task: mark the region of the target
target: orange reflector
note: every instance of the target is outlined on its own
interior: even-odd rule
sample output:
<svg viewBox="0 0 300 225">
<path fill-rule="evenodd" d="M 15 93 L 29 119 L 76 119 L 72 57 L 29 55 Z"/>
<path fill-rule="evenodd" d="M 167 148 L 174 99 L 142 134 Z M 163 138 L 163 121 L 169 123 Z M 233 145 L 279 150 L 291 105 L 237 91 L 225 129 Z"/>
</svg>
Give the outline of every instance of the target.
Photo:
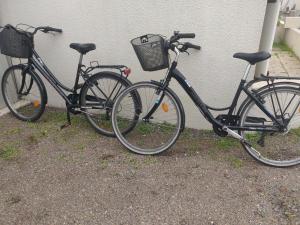
<svg viewBox="0 0 300 225">
<path fill-rule="evenodd" d="M 40 102 L 37 100 L 36 99 L 33 103 L 33 105 L 36 109 L 37 108 L 40 106 Z"/>
<path fill-rule="evenodd" d="M 162 106 L 162 108 L 164 112 L 168 112 L 169 111 L 169 107 L 167 103 L 163 103 Z"/>
</svg>

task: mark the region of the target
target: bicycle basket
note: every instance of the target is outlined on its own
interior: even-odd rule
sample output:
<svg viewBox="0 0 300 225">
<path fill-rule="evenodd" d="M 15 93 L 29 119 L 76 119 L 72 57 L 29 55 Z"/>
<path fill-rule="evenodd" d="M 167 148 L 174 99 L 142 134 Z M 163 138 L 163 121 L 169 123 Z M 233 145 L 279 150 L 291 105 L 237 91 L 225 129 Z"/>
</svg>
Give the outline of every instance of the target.
<svg viewBox="0 0 300 225">
<path fill-rule="evenodd" d="M 18 30 L 14 27 L 10 25 L 6 25 L 0 33 L 0 49 L 2 54 L 12 57 L 21 58 L 28 58 L 32 56 L 34 44 L 33 41 L 33 37 L 29 32 L 21 31 L 23 30 Z"/>
<path fill-rule="evenodd" d="M 169 61 L 168 52 L 166 48 L 165 47 L 165 39 L 158 35 L 148 34 L 143 36 L 135 38 L 131 42 L 137 56 L 144 71 L 154 71 L 167 68 L 169 67 Z"/>
</svg>

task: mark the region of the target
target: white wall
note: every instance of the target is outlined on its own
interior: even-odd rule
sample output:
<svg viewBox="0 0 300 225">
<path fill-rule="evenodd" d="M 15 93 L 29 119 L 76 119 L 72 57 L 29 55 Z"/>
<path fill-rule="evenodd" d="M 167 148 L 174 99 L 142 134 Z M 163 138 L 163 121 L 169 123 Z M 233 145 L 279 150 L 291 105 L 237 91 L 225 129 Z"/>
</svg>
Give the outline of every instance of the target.
<svg viewBox="0 0 300 225">
<path fill-rule="evenodd" d="M 134 37 L 147 33 L 158 33 L 170 36 L 175 29 L 184 32 L 194 32 L 198 35 L 193 42 L 202 46 L 202 52 L 191 51 L 191 56 L 182 55 L 178 66 L 187 76 L 190 82 L 208 104 L 219 106 L 228 105 L 233 96 L 234 91 L 245 68 L 246 64 L 231 57 L 237 51 L 253 52 L 258 50 L 267 0 L 220 0 L 216 1 L 196 0 L 154 0 L 150 1 L 142 0 L 112 0 L 108 1 L 102 0 L 7 0 L 0 0 L 0 20 L 4 24 L 8 23 L 15 24 L 22 22 L 36 26 L 41 25 L 49 25 L 64 29 L 64 34 L 55 36 L 40 34 L 36 36 L 36 49 L 54 72 L 65 84 L 72 85 L 75 75 L 76 65 L 79 55 L 68 47 L 70 42 L 96 42 L 97 50 L 89 54 L 85 61 L 89 63 L 89 59 L 99 59 L 101 63 L 125 64 L 131 67 L 133 72 L 130 79 L 134 81 L 156 79 L 161 79 L 164 75 L 163 71 L 151 73 L 142 71 L 137 58 L 129 42 Z M 184 104 L 187 116 L 188 126 L 200 128 L 208 127 L 192 103 L 184 93 L 180 91 L 174 81 L 172 85 L 176 90 Z M 48 93 L 50 97 L 50 105 L 63 106 L 63 102 L 53 90 L 48 88 Z"/>
<path fill-rule="evenodd" d="M 300 29 L 299 29 L 291 28 L 293 29 L 288 29 L 286 30 L 285 41 L 290 48 L 292 48 L 296 55 L 300 58 Z"/>
<path fill-rule="evenodd" d="M 296 9 L 299 10 L 300 10 L 300 0 L 296 0 Z"/>
<path fill-rule="evenodd" d="M 0 81 L 2 80 L 2 76 L 5 69 L 6 67 L 7 69 L 7 64 L 5 60 L 5 56 L 4 56 L 0 54 Z M 5 105 L 4 106 L 4 102 L 1 92 L 1 86 L 0 88 L 0 109 L 4 107 Z M 1 24 L 1 18 L 0 20 L 0 26 Z M 1 2 L 0 4 L 0 9 L 1 7 Z"/>
</svg>

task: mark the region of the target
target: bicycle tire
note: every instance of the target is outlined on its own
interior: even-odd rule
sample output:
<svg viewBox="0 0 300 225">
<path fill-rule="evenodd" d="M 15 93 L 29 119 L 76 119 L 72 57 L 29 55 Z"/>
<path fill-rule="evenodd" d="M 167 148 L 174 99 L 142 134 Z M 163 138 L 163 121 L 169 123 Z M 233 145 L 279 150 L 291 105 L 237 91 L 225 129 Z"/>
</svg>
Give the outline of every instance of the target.
<svg viewBox="0 0 300 225">
<path fill-rule="evenodd" d="M 40 78 L 34 71 L 28 70 L 25 72 L 25 76 L 29 76 L 28 75 L 32 78 L 31 81 L 36 83 L 38 90 L 40 93 L 40 102 L 37 103 L 39 107 L 32 116 L 27 116 L 23 115 L 15 109 L 14 108 L 14 104 L 11 103 L 8 96 L 6 84 L 8 79 L 11 74 L 16 74 L 16 71 L 20 70 L 22 76 L 24 77 L 23 72 L 26 66 L 27 65 L 20 64 L 19 65 L 15 65 L 8 68 L 4 73 L 1 83 L 2 93 L 4 101 L 6 105 L 9 109 L 12 114 L 17 118 L 23 121 L 33 122 L 37 120 L 41 117 L 45 110 L 45 107 L 47 103 L 47 94 L 45 86 L 43 82 Z M 31 87 L 26 91 L 31 91 Z M 32 83 L 31 86 L 33 85 Z"/>
<path fill-rule="evenodd" d="M 299 153 L 300 149 L 294 151 L 298 154 L 298 158 L 287 160 L 276 160 L 268 158 L 272 155 L 271 150 L 259 150 L 266 146 L 259 146 L 259 141 L 262 137 L 268 134 L 265 132 L 261 132 L 261 136 L 253 137 L 249 136 L 248 139 L 253 139 L 254 145 L 256 141 L 257 146 L 253 146 L 253 149 L 248 146 L 247 144 L 243 143 L 242 144 L 247 153 L 251 156 L 256 160 L 266 165 L 276 167 L 288 167 L 298 165 L 300 164 L 300 155 Z M 266 89 L 259 93 L 257 97 L 260 99 L 266 99 L 267 96 L 276 92 L 279 93 L 291 93 L 296 94 L 300 98 L 300 92 L 299 88 L 288 86 L 280 86 L 274 88 Z M 240 126 L 245 126 L 247 118 L 251 117 L 251 110 L 257 113 L 254 107 L 257 105 L 250 99 L 246 99 L 244 105 L 243 103 L 240 115 Z M 279 141 L 275 139 L 275 132 L 269 135 L 273 137 L 273 140 L 272 144 L 273 148 L 279 148 L 279 143 L 280 143 L 286 146 L 290 145 L 293 140 L 292 138 L 288 137 L 289 143 L 286 141 L 279 142 Z M 286 133 L 282 133 L 281 136 L 286 136 L 293 131 L 291 127 Z M 247 140 L 246 133 L 242 131 L 238 132 Z M 298 104 L 296 99 L 294 103 Z M 253 136 L 255 134 L 247 134 Z M 295 115 L 290 120 L 294 119 Z M 278 131 L 276 134 L 280 134 Z M 273 153 L 274 157 L 276 155 Z M 265 139 L 265 137 L 262 138 Z"/>
<path fill-rule="evenodd" d="M 138 88 L 143 87 L 149 87 L 159 91 L 162 87 L 158 84 L 153 82 L 140 82 L 131 86 L 123 91 L 117 98 L 114 105 L 112 113 L 112 123 L 115 134 L 119 141 L 124 146 L 129 150 L 135 153 L 145 155 L 152 155 L 159 154 L 171 148 L 176 142 L 182 131 L 183 131 L 185 119 L 184 112 L 182 104 L 177 96 L 169 87 L 164 90 L 164 94 L 165 94 L 172 99 L 176 108 L 176 112 L 178 116 L 178 122 L 176 126 L 176 131 L 168 143 L 161 147 L 157 149 L 142 149 L 138 147 L 133 145 L 133 144 L 126 140 L 125 136 L 132 134 L 128 132 L 128 135 L 124 135 L 124 133 L 120 131 L 117 120 L 118 116 L 117 114 L 122 100 L 127 94 L 132 93 L 138 93 Z M 160 142 L 156 140 L 150 140 L 156 142 Z"/>
<path fill-rule="evenodd" d="M 102 125 L 101 122 L 97 124 L 96 122 L 84 107 L 87 107 L 87 101 L 86 101 L 91 85 L 94 85 L 98 83 L 98 81 L 102 80 L 112 80 L 120 83 L 122 87 L 126 88 L 132 85 L 130 81 L 121 75 L 117 73 L 108 71 L 103 71 L 105 72 L 100 72 L 95 74 L 88 79 L 85 83 L 81 90 L 80 97 L 80 105 L 82 108 L 82 110 L 86 112 L 85 115 L 88 121 L 95 130 L 97 132 L 103 135 L 110 137 L 115 137 L 115 135 L 112 129 L 112 127 L 107 127 L 105 126 L 109 126 L 107 122 L 108 122 L 108 121 L 103 121 Z M 111 119 L 109 119 L 109 120 L 109 124 L 111 124 Z"/>
</svg>

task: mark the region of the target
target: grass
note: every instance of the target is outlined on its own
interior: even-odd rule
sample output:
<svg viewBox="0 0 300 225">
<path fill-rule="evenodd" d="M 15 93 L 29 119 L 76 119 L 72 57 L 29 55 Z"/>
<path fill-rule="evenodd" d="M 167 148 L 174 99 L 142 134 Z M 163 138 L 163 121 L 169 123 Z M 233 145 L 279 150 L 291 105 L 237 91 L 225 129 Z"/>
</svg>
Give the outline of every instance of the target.
<svg viewBox="0 0 300 225">
<path fill-rule="evenodd" d="M 20 129 L 22 128 L 16 127 L 18 128 L 13 128 L 4 132 L 4 135 L 11 135 L 20 134 L 22 130 Z"/>
<path fill-rule="evenodd" d="M 100 159 L 99 162 L 101 170 L 102 169 L 106 169 L 108 167 L 108 163 L 109 164 L 107 159 Z"/>
<path fill-rule="evenodd" d="M 277 48 L 281 50 L 281 51 L 292 52 L 293 52 L 292 48 L 289 47 L 286 43 L 282 42 L 277 42 L 279 43 L 274 43 L 273 46 L 273 48 Z"/>
<path fill-rule="evenodd" d="M 20 150 L 15 146 L 11 144 L 7 144 L 9 145 L 6 145 L 0 149 L 0 158 L 2 158 L 4 160 L 12 160 L 16 159 L 19 155 L 20 154 Z"/>
<path fill-rule="evenodd" d="M 281 41 L 282 42 L 275 43 L 273 44 L 273 48 L 277 48 L 284 52 L 288 52 L 290 55 L 291 56 L 298 58 L 293 49 L 289 47 L 286 43 Z"/>
<path fill-rule="evenodd" d="M 133 169 L 138 169 L 139 166 L 139 162 L 137 158 L 131 153 L 127 152 L 125 156 L 125 163 L 131 167 L 135 168 Z"/>
<path fill-rule="evenodd" d="M 157 158 L 154 156 L 145 156 L 144 162 L 147 166 L 148 165 L 154 164 L 158 162 Z"/>
<path fill-rule="evenodd" d="M 240 159 L 234 156 L 230 156 L 226 159 L 230 162 L 231 166 L 232 166 L 237 169 L 241 168 L 243 165 L 243 161 Z"/>
<path fill-rule="evenodd" d="M 239 146 L 239 142 L 236 140 L 231 138 L 225 137 L 227 138 L 222 138 L 217 140 L 215 144 L 218 149 L 227 150 L 234 148 Z"/>
</svg>

